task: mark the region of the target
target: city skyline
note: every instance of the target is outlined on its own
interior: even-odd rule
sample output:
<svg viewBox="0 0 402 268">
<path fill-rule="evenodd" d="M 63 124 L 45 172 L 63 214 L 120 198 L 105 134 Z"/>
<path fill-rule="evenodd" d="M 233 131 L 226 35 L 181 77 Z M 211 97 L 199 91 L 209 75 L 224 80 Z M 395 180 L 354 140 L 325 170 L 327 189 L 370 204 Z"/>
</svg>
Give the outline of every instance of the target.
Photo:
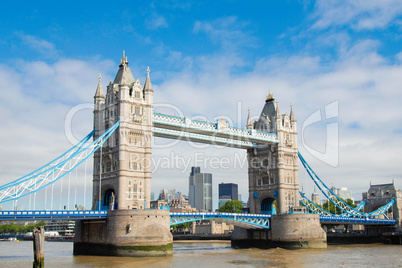
<svg viewBox="0 0 402 268">
<path fill-rule="evenodd" d="M 3 142 L 0 157 L 0 185 L 14 180 L 38 168 L 71 147 L 71 133 L 77 139 L 84 137 L 94 127 L 91 108 L 100 72 L 104 88 L 114 78 L 124 49 L 134 77 L 144 83 L 148 66 L 154 91 L 155 110 L 174 115 L 180 113 L 190 118 L 207 119 L 212 122 L 224 118 L 232 122 L 235 127 L 245 127 L 248 109 L 254 119 L 259 116 L 269 89 L 280 104 L 282 114 L 289 111 L 293 103 L 299 133 L 299 150 L 328 186 L 346 187 L 352 191 L 355 200 L 361 200 L 361 193 L 368 190 L 371 182 L 377 184 L 394 182 L 397 188 L 402 189 L 401 171 L 398 161 L 402 146 L 402 107 L 398 104 L 402 94 L 402 59 L 401 40 L 402 3 L 395 1 L 380 3 L 376 1 L 327 1 L 303 2 L 297 1 L 259 2 L 244 6 L 241 1 L 206 2 L 168 1 L 124 4 L 101 1 L 91 6 L 72 1 L 61 4 L 64 12 L 59 12 L 60 6 L 51 6 L 46 3 L 25 1 L 16 3 L 5 3 L 1 11 L 0 44 L 1 123 L 0 138 Z M 175 187 L 185 193 L 188 167 L 200 166 L 204 172 L 214 174 L 213 199 L 218 200 L 218 183 L 228 181 L 238 184 L 240 193 L 246 201 L 248 197 L 247 167 L 244 163 L 246 152 L 242 150 L 167 140 L 155 138 L 152 154 L 155 168 L 152 177 L 152 190 Z M 310 196 L 313 191 L 313 187 L 299 163 L 299 183 Z M 336 125 L 338 131 L 332 140 L 327 140 L 327 124 Z M 324 108 L 335 103 L 337 114 L 328 118 Z M 327 145 L 336 144 L 332 161 L 327 161 Z M 69 119 L 69 111 L 75 107 L 78 111 Z M 322 119 L 310 125 L 313 115 Z"/>
</svg>

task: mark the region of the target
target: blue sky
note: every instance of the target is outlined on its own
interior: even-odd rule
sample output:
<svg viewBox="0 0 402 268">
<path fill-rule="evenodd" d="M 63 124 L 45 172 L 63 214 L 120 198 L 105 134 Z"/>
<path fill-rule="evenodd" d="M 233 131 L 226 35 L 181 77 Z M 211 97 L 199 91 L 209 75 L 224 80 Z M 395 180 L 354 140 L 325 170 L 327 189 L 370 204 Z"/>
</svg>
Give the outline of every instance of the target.
<svg viewBox="0 0 402 268">
<path fill-rule="evenodd" d="M 220 117 L 230 118 L 235 126 L 244 126 L 248 107 L 254 116 L 259 115 L 269 88 L 280 103 L 281 113 L 289 112 L 291 102 L 298 120 L 299 132 L 299 150 L 330 186 L 350 188 L 357 200 L 371 183 L 387 183 L 394 180 L 398 188 L 402 188 L 400 157 L 402 145 L 402 109 L 400 103 L 402 96 L 402 3 L 396 0 L 380 1 L 356 1 L 252 1 L 246 4 L 242 1 L 98 1 L 84 2 L 24 1 L 3 3 L 0 13 L 0 100 L 4 103 L 0 107 L 2 150 L 0 156 L 0 184 L 16 179 L 59 155 L 71 145 L 65 134 L 65 118 L 69 110 L 76 105 L 92 102 L 97 83 L 98 73 L 102 74 L 104 87 L 115 75 L 124 49 L 134 76 L 144 83 L 146 74 L 145 68 L 150 67 L 156 105 L 173 105 L 188 117 L 203 117 L 213 121 Z M 172 153 L 195 164 L 199 156 L 208 163 L 207 157 L 229 157 L 233 163 L 245 156 L 243 151 L 182 143 L 166 148 L 156 148 L 167 141 L 156 140 L 153 156 L 156 160 L 169 158 Z M 157 194 L 161 188 L 172 188 L 187 193 L 187 178 L 189 170 L 181 166 L 167 169 L 156 169 L 153 178 L 152 190 Z M 247 200 L 247 170 L 241 167 L 213 168 L 207 163 L 203 170 L 214 174 L 214 198 L 217 199 L 217 184 L 221 182 L 234 182 L 239 184 L 243 200 Z M 91 110 L 87 109 L 74 117 L 72 124 L 75 135 L 80 138 L 92 129 Z M 324 108 L 332 103 L 336 103 L 338 113 L 336 118 L 305 126 L 311 115 L 320 109 L 321 118 L 325 118 Z M 337 141 L 326 141 L 326 123 L 338 124 Z M 298 179 L 308 193 L 314 189 L 307 183 L 306 175 L 300 171 Z M 333 146 L 329 160 L 324 157 L 328 145 Z"/>
</svg>

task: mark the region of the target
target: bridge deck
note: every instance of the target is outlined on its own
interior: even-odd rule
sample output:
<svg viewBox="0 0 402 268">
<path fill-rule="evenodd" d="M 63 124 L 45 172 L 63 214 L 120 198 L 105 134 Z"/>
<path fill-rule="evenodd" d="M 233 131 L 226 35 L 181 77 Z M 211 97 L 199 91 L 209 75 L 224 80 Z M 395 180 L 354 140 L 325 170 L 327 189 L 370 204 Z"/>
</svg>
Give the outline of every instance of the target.
<svg viewBox="0 0 402 268">
<path fill-rule="evenodd" d="M 396 224 L 396 220 L 392 219 L 388 219 L 368 218 L 363 218 L 343 217 L 322 216 L 320 216 L 320 223 L 323 224 L 353 224 L 374 225 L 394 225 Z"/>
<path fill-rule="evenodd" d="M 237 225 L 246 228 L 270 228 L 270 223 L 271 215 L 261 214 L 255 214 L 219 213 L 175 213 L 171 212 L 171 225 L 201 220 L 214 219 L 218 221 L 223 221 Z M 80 220 L 81 219 L 101 219 L 107 217 L 107 211 L 83 210 L 56 210 L 52 211 L 46 210 L 37 210 L 35 211 L 0 211 L 0 221 L 9 220 L 7 221 L 22 220 L 41 220 L 64 219 Z M 324 216 L 320 216 L 320 222 L 323 224 L 351 224 L 374 225 L 395 225 L 397 220 L 391 219 L 365 218 L 340 217 Z"/>
<path fill-rule="evenodd" d="M 44 210 L 38 210 L 34 211 L 0 211 L 0 220 L 41 220 L 64 219 L 71 219 L 75 220 L 84 219 L 93 219 L 106 218 L 107 214 L 107 211 L 82 210 L 56 210 L 52 211 Z"/>
</svg>

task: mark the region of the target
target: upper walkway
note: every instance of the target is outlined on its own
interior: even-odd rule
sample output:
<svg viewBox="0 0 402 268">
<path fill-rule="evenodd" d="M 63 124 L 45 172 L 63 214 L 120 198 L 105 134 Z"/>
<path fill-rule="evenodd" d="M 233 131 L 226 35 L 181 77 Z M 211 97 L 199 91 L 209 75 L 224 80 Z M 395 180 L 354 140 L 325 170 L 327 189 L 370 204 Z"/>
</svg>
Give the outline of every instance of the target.
<svg viewBox="0 0 402 268">
<path fill-rule="evenodd" d="M 157 137 L 161 137 L 186 140 L 191 141 L 240 148 L 246 149 L 251 148 L 255 148 L 259 144 L 266 144 L 279 143 L 276 133 L 266 133 L 257 131 L 253 129 L 245 129 L 232 127 L 223 119 L 215 123 L 213 123 L 174 116 L 157 113 L 153 113 L 153 134 Z"/>
</svg>

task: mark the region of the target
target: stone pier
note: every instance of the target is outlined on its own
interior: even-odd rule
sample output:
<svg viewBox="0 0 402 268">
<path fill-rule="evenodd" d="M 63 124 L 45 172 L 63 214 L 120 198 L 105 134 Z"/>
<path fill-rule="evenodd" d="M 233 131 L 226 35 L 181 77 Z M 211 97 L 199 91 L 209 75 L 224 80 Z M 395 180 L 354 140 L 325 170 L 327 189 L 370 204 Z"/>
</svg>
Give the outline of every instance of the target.
<svg viewBox="0 0 402 268">
<path fill-rule="evenodd" d="M 81 220 L 76 222 L 74 246 L 74 255 L 91 255 L 114 256 L 134 256 L 138 257 L 153 256 L 168 256 L 173 254 L 173 238 L 170 232 L 170 216 L 169 211 L 163 210 L 109 210 L 106 220 Z"/>
<path fill-rule="evenodd" d="M 326 234 L 325 231 L 321 228 L 318 214 L 283 214 L 281 215 L 273 215 L 271 219 L 271 230 L 255 230 L 239 228 L 235 228 L 231 240 L 232 247 L 243 248 L 248 248 L 252 247 L 261 248 L 272 248 L 279 247 L 289 249 L 296 249 L 327 248 Z"/>
</svg>

